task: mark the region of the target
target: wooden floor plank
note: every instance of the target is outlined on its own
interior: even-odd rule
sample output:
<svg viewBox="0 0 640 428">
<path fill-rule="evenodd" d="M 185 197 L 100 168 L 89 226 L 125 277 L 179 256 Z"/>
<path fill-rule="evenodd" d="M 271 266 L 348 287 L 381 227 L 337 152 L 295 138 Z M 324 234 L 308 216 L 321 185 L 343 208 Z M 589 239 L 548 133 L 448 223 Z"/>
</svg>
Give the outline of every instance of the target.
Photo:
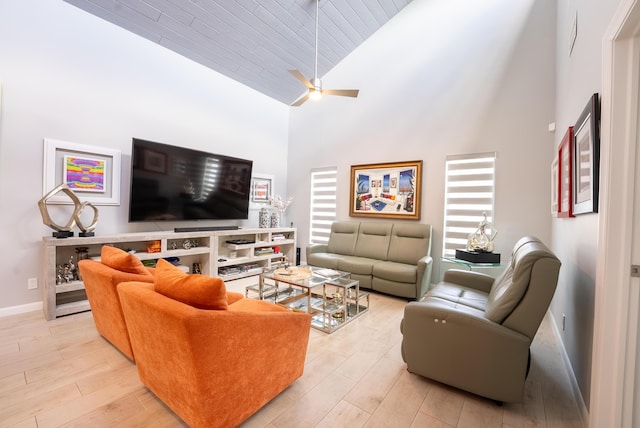
<svg viewBox="0 0 640 428">
<path fill-rule="evenodd" d="M 330 335 L 312 329 L 303 376 L 245 422 L 242 428 L 405 426 L 442 428 L 483 426 L 500 428 L 559 427 L 584 427 L 572 391 L 568 375 L 548 319 L 544 320 L 539 333 L 532 346 L 532 366 L 525 388 L 525 403 L 497 406 L 492 402 L 407 372 L 400 353 L 402 337 L 399 327 L 406 300 L 372 294 L 370 311 L 351 324 Z M 135 365 L 96 332 L 90 311 L 46 322 L 40 311 L 0 318 L 0 427 L 75 427 L 96 426 L 184 428 L 185 424 L 139 381 Z"/>
</svg>

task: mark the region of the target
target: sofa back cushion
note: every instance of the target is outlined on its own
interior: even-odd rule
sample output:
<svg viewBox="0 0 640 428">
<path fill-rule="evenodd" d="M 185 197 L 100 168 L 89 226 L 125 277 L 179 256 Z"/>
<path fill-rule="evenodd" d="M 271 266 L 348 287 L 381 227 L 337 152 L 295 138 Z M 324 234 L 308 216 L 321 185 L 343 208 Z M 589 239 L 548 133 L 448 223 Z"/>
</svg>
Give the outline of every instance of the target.
<svg viewBox="0 0 640 428">
<path fill-rule="evenodd" d="M 387 256 L 393 223 L 369 222 L 365 222 L 360 225 L 354 256 L 370 258 L 380 260 L 386 260 Z"/>
<path fill-rule="evenodd" d="M 106 245 L 101 248 L 101 263 L 113 269 L 123 272 L 152 276 L 149 271 L 136 256 L 116 247 Z"/>
<path fill-rule="evenodd" d="M 346 255 L 353 255 L 354 253 L 360 225 L 359 222 L 344 221 L 342 222 L 336 222 L 332 223 L 330 237 L 327 246 L 327 252 L 332 253 Z"/>
<path fill-rule="evenodd" d="M 419 259 L 430 254 L 431 246 L 431 225 L 421 224 L 415 224 L 395 223 L 391 232 L 389 248 L 387 259 L 394 262 L 416 265 Z"/>
<path fill-rule="evenodd" d="M 506 270 L 499 276 L 496 279 L 489 294 L 487 305 L 485 313 L 486 318 L 498 323 L 502 323 L 507 316 L 514 310 L 519 303 L 529 287 L 532 269 L 536 262 L 543 257 L 555 257 L 546 247 L 545 245 L 536 238 L 532 237 L 525 237 L 518 241 L 514 247 L 510 263 Z"/>
<path fill-rule="evenodd" d="M 223 310 L 228 309 L 228 305 L 226 289 L 223 279 L 201 275 L 189 275 L 165 260 L 159 259 L 157 265 L 155 274 L 154 285 L 155 291 L 168 297 L 181 302 L 200 309 Z"/>
</svg>

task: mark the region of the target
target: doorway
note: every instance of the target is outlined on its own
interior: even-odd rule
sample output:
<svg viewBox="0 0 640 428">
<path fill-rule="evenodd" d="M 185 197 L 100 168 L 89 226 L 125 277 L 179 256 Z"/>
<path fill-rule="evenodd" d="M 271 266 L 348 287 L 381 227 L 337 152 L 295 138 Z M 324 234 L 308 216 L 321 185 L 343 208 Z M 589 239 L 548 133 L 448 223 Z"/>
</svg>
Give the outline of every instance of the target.
<svg viewBox="0 0 640 428">
<path fill-rule="evenodd" d="M 631 264 L 640 265 L 640 153 L 638 146 L 640 115 L 640 6 L 637 0 L 622 0 L 604 36 L 602 101 L 601 108 L 601 197 L 596 278 L 596 299 L 591 394 L 592 398 L 588 426 L 640 426 L 640 353 L 638 349 L 640 342 L 640 278 L 631 277 Z"/>
</svg>

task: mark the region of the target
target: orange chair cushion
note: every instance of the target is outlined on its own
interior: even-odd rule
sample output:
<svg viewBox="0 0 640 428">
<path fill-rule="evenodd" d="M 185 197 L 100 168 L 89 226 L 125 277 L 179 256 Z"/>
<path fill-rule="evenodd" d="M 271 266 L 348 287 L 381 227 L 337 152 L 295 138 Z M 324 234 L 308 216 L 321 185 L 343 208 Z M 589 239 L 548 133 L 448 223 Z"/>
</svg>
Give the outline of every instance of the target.
<svg viewBox="0 0 640 428">
<path fill-rule="evenodd" d="M 165 260 L 161 259 L 157 262 L 154 280 L 155 291 L 170 298 L 200 309 L 224 310 L 228 309 L 228 304 L 226 288 L 223 279 L 196 274 L 189 275 Z"/>
<path fill-rule="evenodd" d="M 121 249 L 110 246 L 103 246 L 101 250 L 101 262 L 105 265 L 119 271 L 129 273 L 147 275 L 152 276 L 149 271 L 136 256 L 128 253 Z"/>
</svg>

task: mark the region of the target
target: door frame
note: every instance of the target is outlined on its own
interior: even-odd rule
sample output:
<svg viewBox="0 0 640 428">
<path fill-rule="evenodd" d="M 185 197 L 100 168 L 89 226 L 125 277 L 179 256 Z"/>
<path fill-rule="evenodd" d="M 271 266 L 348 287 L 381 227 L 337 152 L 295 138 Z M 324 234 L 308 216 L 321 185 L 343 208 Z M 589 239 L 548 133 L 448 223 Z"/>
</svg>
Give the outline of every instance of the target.
<svg viewBox="0 0 640 428">
<path fill-rule="evenodd" d="M 639 416 L 633 414 L 634 393 L 637 361 L 638 323 L 637 315 L 639 308 L 637 296 L 639 278 L 630 278 L 630 267 L 632 263 L 633 237 L 631 233 L 634 213 L 634 197 L 640 199 L 640 189 L 635 189 L 635 175 L 640 169 L 636 164 L 636 145 L 638 137 L 638 106 L 640 74 L 640 5 L 637 0 L 622 0 L 603 38 L 603 65 L 601 107 L 601 174 L 600 189 L 601 201 L 599 218 L 595 302 L 593 356 L 589 427 L 620 426 L 631 426 L 633 419 Z"/>
</svg>

